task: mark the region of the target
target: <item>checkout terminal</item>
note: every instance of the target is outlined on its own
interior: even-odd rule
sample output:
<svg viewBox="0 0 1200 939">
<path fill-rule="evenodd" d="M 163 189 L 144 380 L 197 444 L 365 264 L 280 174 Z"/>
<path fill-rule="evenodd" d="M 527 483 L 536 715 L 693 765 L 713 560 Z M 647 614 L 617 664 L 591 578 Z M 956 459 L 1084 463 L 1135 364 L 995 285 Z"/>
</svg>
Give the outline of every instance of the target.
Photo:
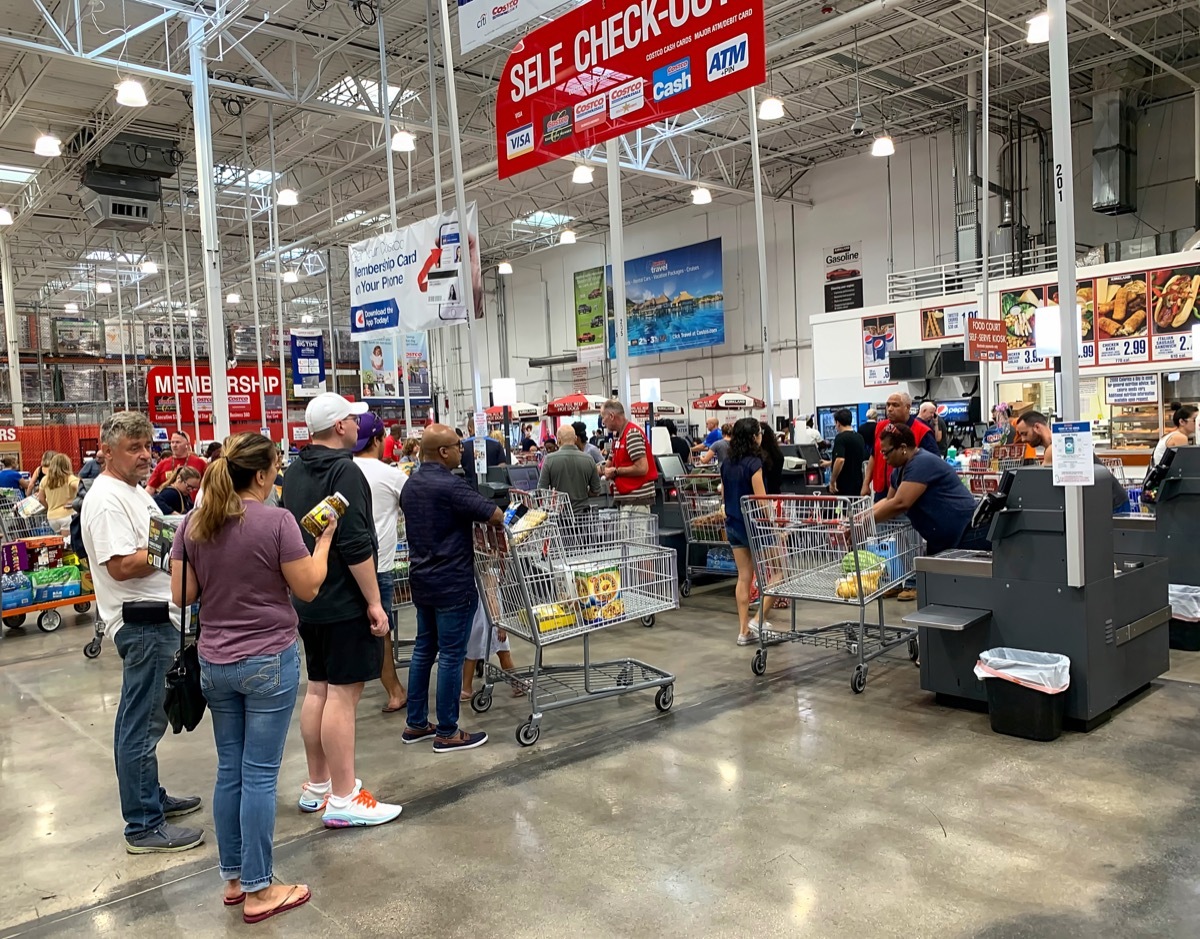
<svg viewBox="0 0 1200 939">
<path fill-rule="evenodd" d="M 989 532 L 992 552 L 954 550 L 915 560 L 919 608 L 903 620 L 919 628 L 921 688 L 933 692 L 941 703 L 968 704 L 986 701 L 985 688 L 972 672 L 981 651 L 997 646 L 1064 654 L 1072 660 L 1065 716 L 1088 730 L 1108 719 L 1114 706 L 1169 669 L 1168 628 L 1168 562 L 1154 552 L 1136 555 L 1123 548 L 1114 551 L 1114 521 L 1106 469 L 1096 466 L 1096 485 L 1081 487 L 1085 539 L 1083 587 L 1068 587 L 1064 488 L 1054 486 L 1051 468 L 1031 467 L 1007 471 L 980 509 L 992 516 Z"/>
</svg>

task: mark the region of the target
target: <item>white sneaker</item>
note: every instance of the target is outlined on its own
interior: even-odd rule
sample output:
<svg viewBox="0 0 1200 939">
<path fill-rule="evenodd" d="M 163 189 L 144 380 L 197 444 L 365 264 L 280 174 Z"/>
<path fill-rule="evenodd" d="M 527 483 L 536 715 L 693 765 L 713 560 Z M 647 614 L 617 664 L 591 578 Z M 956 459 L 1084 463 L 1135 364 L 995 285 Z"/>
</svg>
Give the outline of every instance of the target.
<svg viewBox="0 0 1200 939">
<path fill-rule="evenodd" d="M 345 807 L 341 808 L 334 806 L 332 797 L 326 804 L 323 820 L 324 826 L 328 828 L 368 827 L 385 824 L 397 818 L 402 813 L 402 806 L 379 802 L 366 790 L 360 785 Z"/>
<path fill-rule="evenodd" d="M 758 618 L 754 617 L 748 624 L 748 628 L 752 635 L 756 637 L 760 636 L 760 624 Z M 772 623 L 769 621 L 765 621 L 762 627 L 769 631 L 773 629 Z"/>
<path fill-rule="evenodd" d="M 313 789 L 310 781 L 306 781 L 302 786 L 298 806 L 302 812 L 311 814 L 323 810 L 330 795 L 331 791 L 328 783 L 323 791 Z M 355 779 L 355 786 L 356 790 L 361 787 L 361 780 Z"/>
</svg>

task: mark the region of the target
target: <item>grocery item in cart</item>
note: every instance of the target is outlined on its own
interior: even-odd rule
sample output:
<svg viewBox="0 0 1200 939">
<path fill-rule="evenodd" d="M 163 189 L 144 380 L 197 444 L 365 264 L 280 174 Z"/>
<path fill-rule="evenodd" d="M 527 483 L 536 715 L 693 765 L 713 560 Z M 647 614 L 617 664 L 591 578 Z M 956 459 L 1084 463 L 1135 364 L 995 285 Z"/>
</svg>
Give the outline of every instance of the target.
<svg viewBox="0 0 1200 939">
<path fill-rule="evenodd" d="M 549 516 L 544 509 L 530 508 L 522 505 L 520 508 L 527 510 L 519 514 L 511 528 L 513 545 L 522 544 L 529 536 L 533 532 L 545 522 Z"/>
<path fill-rule="evenodd" d="M 857 557 L 857 569 L 862 572 L 871 572 L 882 571 L 885 565 L 884 560 L 871 551 L 863 550 L 848 553 L 842 558 L 842 573 L 853 573 L 856 569 L 856 555 Z"/>
<path fill-rule="evenodd" d="M 625 614 L 625 605 L 621 595 L 621 580 L 620 569 L 616 564 L 588 569 L 576 569 L 575 574 L 576 589 L 580 598 L 582 615 L 585 622 L 590 623 L 621 619 Z"/>
<path fill-rule="evenodd" d="M 19 501 L 16 506 L 16 511 L 17 515 L 23 518 L 30 518 L 45 513 L 47 507 L 35 496 L 30 496 Z"/>
<path fill-rule="evenodd" d="M 33 603 L 41 603 L 76 597 L 82 594 L 80 572 L 77 567 L 62 566 L 48 570 L 33 571 L 28 576 L 33 592 Z"/>
<path fill-rule="evenodd" d="M 315 538 L 319 538 L 324 532 L 334 517 L 341 518 L 348 509 L 349 503 L 345 496 L 337 491 L 321 501 L 308 512 L 301 520 L 301 526 Z"/>
<path fill-rule="evenodd" d="M 24 570 L 48 569 L 61 566 L 65 563 L 66 548 L 61 534 L 20 539 L 25 548 L 28 562 Z"/>
<path fill-rule="evenodd" d="M 859 597 L 858 586 L 860 577 L 863 590 L 863 596 L 867 596 L 878 590 L 883 573 L 882 568 L 874 571 L 863 571 L 857 576 L 853 573 L 839 577 L 835 586 L 836 596 L 843 599 L 854 599 Z"/>
<path fill-rule="evenodd" d="M 0 569 L 6 574 L 19 571 L 26 571 L 30 569 L 30 565 L 27 547 L 23 541 L 19 540 L 3 544 L 0 565 Z"/>
<path fill-rule="evenodd" d="M 551 603 L 534 607 L 533 612 L 539 633 L 545 633 L 575 625 L 575 616 L 565 604 Z M 528 626 L 528 616 L 525 610 L 521 610 L 518 617 L 524 625 Z"/>
<path fill-rule="evenodd" d="M 6 611 L 29 606 L 33 604 L 33 594 L 32 585 L 28 576 L 19 570 L 15 570 L 3 574 L 0 578 L 0 586 L 2 586 L 2 601 L 0 605 Z"/>
</svg>

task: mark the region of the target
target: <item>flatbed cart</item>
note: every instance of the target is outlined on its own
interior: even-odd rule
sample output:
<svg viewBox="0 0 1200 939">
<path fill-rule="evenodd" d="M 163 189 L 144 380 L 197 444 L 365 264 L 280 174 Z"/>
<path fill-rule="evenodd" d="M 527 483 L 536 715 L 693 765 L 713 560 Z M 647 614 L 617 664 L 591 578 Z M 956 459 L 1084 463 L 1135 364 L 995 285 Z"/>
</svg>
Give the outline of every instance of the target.
<svg viewBox="0 0 1200 939">
<path fill-rule="evenodd" d="M 736 569 L 727 572 L 709 567 L 706 563 L 701 565 L 693 564 L 693 549 L 730 548 L 726 532 L 723 496 L 719 489 L 720 473 L 693 473 L 675 479 L 685 534 L 685 563 L 680 590 L 682 597 L 689 597 L 693 584 L 693 575 L 736 578 Z M 705 562 L 709 554 L 705 550 Z"/>
<path fill-rule="evenodd" d="M 505 683 L 528 692 L 531 713 L 516 729 L 516 740 L 524 747 L 538 742 L 544 712 L 590 701 L 657 688 L 654 705 L 664 713 L 672 707 L 675 675 L 634 658 L 593 661 L 590 645 L 590 633 L 631 620 L 652 618 L 658 613 L 679 607 L 676 552 L 657 543 L 657 518 L 605 510 L 577 516 L 548 513 L 535 527 L 523 528 L 521 524 L 499 529 L 478 523 L 475 528 L 476 578 L 489 624 L 534 645 L 533 665 L 508 671 L 491 664 L 491 631 L 483 686 L 471 699 L 472 709 L 479 714 L 490 710 L 495 683 Z M 582 663 L 546 664 L 542 657 L 547 646 L 582 637 Z"/>
<path fill-rule="evenodd" d="M 851 690 L 860 694 L 866 687 L 869 660 L 907 642 L 909 656 L 915 664 L 919 657 L 916 628 L 886 625 L 883 604 L 884 595 L 911 576 L 923 543 L 907 521 L 875 522 L 870 497 L 806 496 L 745 496 L 741 503 L 758 581 L 766 596 L 831 603 L 857 608 L 857 618 L 810 629 L 798 629 L 793 605 L 791 630 L 766 629 L 760 606 L 760 643 L 751 665 L 754 675 L 765 674 L 769 646 L 787 641 L 846 651 L 858 659 L 850 679 Z M 877 623 L 867 623 L 867 607 L 877 605 Z"/>
<path fill-rule="evenodd" d="M 0 607 L 3 625 L 9 628 L 22 628 L 29 615 L 38 614 L 37 626 L 40 631 L 49 633 L 58 629 L 62 625 L 61 607 L 73 606 L 77 613 L 88 613 L 96 599 L 93 593 L 81 594 L 75 596 L 24 605 L 17 607 Z M 0 515 L 0 531 L 6 544 L 28 538 L 62 538 L 61 532 L 54 531 L 47 522 L 44 515 L 24 516 L 15 513 L 13 503 L 6 500 Z"/>
</svg>

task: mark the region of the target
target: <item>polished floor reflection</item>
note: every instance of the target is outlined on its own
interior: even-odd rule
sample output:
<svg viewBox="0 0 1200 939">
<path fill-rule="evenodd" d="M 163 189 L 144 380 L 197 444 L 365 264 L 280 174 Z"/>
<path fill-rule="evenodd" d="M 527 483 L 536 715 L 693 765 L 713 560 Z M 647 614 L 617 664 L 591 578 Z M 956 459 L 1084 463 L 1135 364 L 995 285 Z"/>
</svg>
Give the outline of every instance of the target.
<svg viewBox="0 0 1200 939">
<path fill-rule="evenodd" d="M 546 714 L 538 745 L 519 748 L 513 734 L 528 705 L 499 693 L 489 714 L 464 718 L 493 735 L 486 748 L 447 757 L 398 743 L 404 717 L 381 714 L 382 690 L 370 688 L 359 713 L 359 774 L 379 797 L 405 803 L 402 819 L 383 829 L 327 832 L 294 808 L 294 792 L 305 777 L 298 728 L 294 723 L 281 778 L 275 866 L 278 877 L 313 885 L 313 903 L 256 929 L 275 936 L 378 936 L 637 937 L 650 935 L 868 937 L 1195 937 L 1200 919 L 1200 654 L 1174 654 L 1172 672 L 1095 732 L 1040 745 L 991 734 L 985 715 L 941 708 L 918 689 L 917 672 L 902 654 L 873 663 L 865 695 L 850 694 L 848 657 L 791 645 L 773 652 L 764 679 L 750 675 L 751 649 L 737 649 L 728 587 L 696 593 L 650 630 L 634 624 L 608 630 L 596 639 L 597 654 L 640 658 L 677 674 L 674 710 L 661 716 L 650 692 Z M 223 935 L 252 930 L 220 903 L 214 843 L 180 856 L 131 857 L 124 854 L 110 745 L 121 670 L 111 643 L 94 662 L 80 654 L 91 628 L 69 623 L 54 634 L 10 633 L 0 644 L 0 780 L 8 797 L 0 840 L 0 936 Z M 195 734 L 167 738 L 160 749 L 163 780 L 173 792 L 211 795 L 216 760 L 207 721 Z M 796 614 L 807 623 L 829 622 L 833 608 L 803 604 Z M 566 644 L 551 659 L 574 660 L 579 647 Z M 208 809 L 187 821 L 210 826 Z"/>
</svg>

